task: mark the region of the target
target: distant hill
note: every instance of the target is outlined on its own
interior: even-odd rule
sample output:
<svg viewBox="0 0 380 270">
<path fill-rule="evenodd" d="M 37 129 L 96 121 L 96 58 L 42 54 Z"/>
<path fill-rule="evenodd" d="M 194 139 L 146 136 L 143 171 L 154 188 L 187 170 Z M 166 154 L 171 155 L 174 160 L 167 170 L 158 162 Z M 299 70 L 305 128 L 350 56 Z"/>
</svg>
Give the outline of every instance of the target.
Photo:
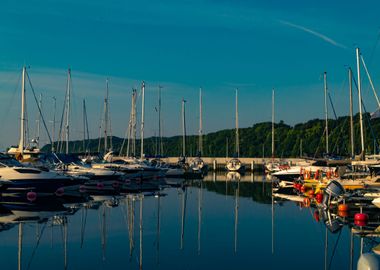
<svg viewBox="0 0 380 270">
<path fill-rule="evenodd" d="M 321 156 L 325 151 L 325 143 L 324 130 L 325 124 L 324 120 L 316 119 L 303 123 L 297 124 L 293 127 L 282 122 L 275 124 L 275 157 L 296 157 L 300 156 L 301 139 L 302 143 L 303 155 L 312 157 L 317 156 Z M 240 157 L 271 157 L 271 122 L 256 123 L 251 127 L 239 129 L 240 143 Z M 228 142 L 228 155 L 231 156 L 235 153 L 235 129 L 226 129 L 204 135 L 203 143 L 204 147 L 204 151 L 203 156 L 208 156 L 221 157 L 226 156 L 227 140 Z M 336 120 L 329 119 L 329 138 L 330 152 L 341 155 L 349 155 L 350 151 L 350 137 L 349 116 L 340 117 Z M 364 120 L 366 144 L 366 153 L 374 153 L 374 141 L 378 142 L 377 137 L 380 131 L 380 119 L 370 120 L 369 114 L 364 114 Z M 164 156 L 180 156 L 182 149 L 182 136 L 163 137 Z M 144 140 L 144 147 L 146 155 L 155 155 L 157 152 L 158 137 L 151 137 Z M 187 136 L 186 140 L 187 144 L 186 150 L 188 156 L 196 156 L 198 136 Z M 354 115 L 355 151 L 357 155 L 360 151 L 360 144 L 359 115 Z M 70 141 L 69 148 L 71 152 L 83 152 L 83 141 Z M 114 151 L 118 152 L 123 142 L 123 138 L 112 137 L 112 142 Z M 91 139 L 89 143 L 89 148 L 91 152 L 98 152 L 99 139 Z M 137 156 L 140 152 L 140 141 L 136 140 Z M 51 145 L 45 145 L 42 150 L 47 151 L 51 149 Z M 103 143 L 103 138 L 100 142 L 101 147 L 100 150 L 104 152 Z M 125 153 L 126 145 L 123 152 Z"/>
</svg>

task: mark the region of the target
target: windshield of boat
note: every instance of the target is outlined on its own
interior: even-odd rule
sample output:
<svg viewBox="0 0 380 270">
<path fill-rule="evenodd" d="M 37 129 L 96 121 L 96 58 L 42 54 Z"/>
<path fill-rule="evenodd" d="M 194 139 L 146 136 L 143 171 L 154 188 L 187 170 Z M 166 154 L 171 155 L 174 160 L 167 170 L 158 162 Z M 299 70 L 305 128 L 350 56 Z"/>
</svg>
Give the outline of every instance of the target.
<svg viewBox="0 0 380 270">
<path fill-rule="evenodd" d="M 20 162 L 13 158 L 5 155 L 0 155 L 0 166 L 3 167 L 23 167 L 23 166 Z"/>
</svg>

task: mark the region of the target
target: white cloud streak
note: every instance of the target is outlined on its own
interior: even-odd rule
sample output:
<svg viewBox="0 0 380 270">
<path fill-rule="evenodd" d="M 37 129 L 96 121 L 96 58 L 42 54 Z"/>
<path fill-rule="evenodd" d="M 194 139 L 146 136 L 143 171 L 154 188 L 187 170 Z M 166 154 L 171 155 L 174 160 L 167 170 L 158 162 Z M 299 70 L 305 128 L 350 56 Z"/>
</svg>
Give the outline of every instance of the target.
<svg viewBox="0 0 380 270">
<path fill-rule="evenodd" d="M 298 29 L 315 36 L 321 39 L 330 44 L 340 48 L 347 49 L 349 49 L 344 45 L 342 44 L 337 42 L 331 38 L 325 35 L 320 33 L 313 30 L 300 25 L 295 24 L 287 21 L 281 20 L 279 20 L 280 23 L 291 27 L 294 28 Z"/>
</svg>

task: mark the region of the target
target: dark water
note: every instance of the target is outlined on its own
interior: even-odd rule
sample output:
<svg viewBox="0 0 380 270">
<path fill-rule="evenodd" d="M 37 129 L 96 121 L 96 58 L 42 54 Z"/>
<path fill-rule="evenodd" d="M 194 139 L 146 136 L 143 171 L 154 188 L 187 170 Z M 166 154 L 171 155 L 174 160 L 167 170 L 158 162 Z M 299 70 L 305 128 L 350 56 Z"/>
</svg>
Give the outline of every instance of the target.
<svg viewBox="0 0 380 270">
<path fill-rule="evenodd" d="M 350 230 L 347 225 L 334 234 L 326 230 L 323 222 L 318 222 L 313 218 L 314 209 L 303 208 L 293 202 L 275 202 L 272 209 L 271 184 L 261 176 L 247 176 L 239 180 L 226 180 L 226 175 L 217 175 L 215 181 L 212 175 L 201 181 L 192 180 L 185 183 L 177 182 L 178 187 L 168 187 L 163 189 L 159 193 L 132 194 L 121 196 L 94 196 L 91 202 L 73 204 L 66 210 L 51 203 L 34 211 L 25 207 L 23 212 L 15 211 L 1 215 L 2 230 L 0 234 L 0 255 L 1 269 L 17 269 L 19 260 L 21 269 L 137 269 L 141 268 L 146 269 L 350 269 Z M 355 270 L 360 251 L 361 238 L 353 235 L 354 255 L 352 261 Z M 365 238 L 362 243 L 364 252 L 368 251 L 377 244 L 375 238 Z M 328 240 L 327 252 L 325 246 L 326 232 Z"/>
</svg>

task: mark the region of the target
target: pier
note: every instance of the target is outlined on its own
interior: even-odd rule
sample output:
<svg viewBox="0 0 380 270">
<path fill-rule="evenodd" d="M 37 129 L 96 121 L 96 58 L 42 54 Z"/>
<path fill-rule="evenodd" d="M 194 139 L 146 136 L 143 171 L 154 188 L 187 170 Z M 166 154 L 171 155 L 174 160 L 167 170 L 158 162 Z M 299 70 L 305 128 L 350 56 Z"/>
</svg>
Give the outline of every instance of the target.
<svg viewBox="0 0 380 270">
<path fill-rule="evenodd" d="M 264 171 L 264 165 L 270 162 L 275 161 L 281 160 L 277 158 L 274 159 L 270 158 L 238 158 L 245 166 L 247 171 L 257 172 L 260 171 Z M 221 157 L 202 157 L 203 160 L 208 166 L 209 171 L 225 171 L 227 162 L 231 158 Z M 163 161 L 169 164 L 177 164 L 179 157 L 168 157 L 166 158 L 162 158 Z M 287 158 L 286 161 L 288 161 L 289 165 L 293 165 L 299 162 L 304 161 L 304 159 L 298 158 Z M 190 161 L 196 157 L 187 157 L 187 160 Z"/>
</svg>

